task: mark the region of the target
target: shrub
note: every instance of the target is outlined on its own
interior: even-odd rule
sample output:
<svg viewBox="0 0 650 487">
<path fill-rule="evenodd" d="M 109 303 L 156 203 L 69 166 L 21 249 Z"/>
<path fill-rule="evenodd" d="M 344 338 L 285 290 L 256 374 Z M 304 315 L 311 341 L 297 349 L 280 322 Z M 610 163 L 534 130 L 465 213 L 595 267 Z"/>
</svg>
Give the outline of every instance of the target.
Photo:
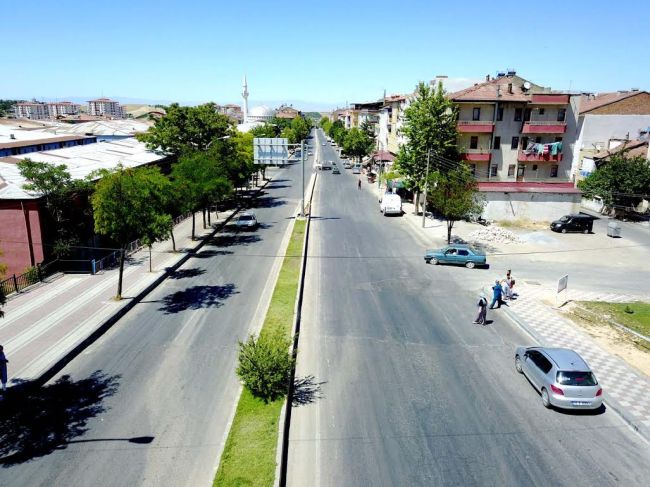
<svg viewBox="0 0 650 487">
<path fill-rule="evenodd" d="M 239 341 L 239 364 L 236 372 L 246 387 L 254 396 L 262 399 L 266 402 L 275 400 L 286 395 L 288 391 L 290 376 L 294 361 L 290 351 L 291 341 L 279 333 L 263 334 L 259 337 L 251 336 L 244 342 Z"/>
<path fill-rule="evenodd" d="M 626 305 L 624 309 L 624 312 L 628 314 L 633 314 L 634 312 L 634 310 L 628 305 Z"/>
</svg>

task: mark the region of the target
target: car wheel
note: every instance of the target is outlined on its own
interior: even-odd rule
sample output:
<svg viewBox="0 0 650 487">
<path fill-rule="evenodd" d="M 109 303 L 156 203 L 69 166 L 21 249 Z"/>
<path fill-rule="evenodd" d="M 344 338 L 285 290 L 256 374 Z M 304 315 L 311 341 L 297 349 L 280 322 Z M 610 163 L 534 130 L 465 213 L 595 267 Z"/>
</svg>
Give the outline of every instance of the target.
<svg viewBox="0 0 650 487">
<path fill-rule="evenodd" d="M 550 398 L 548 392 L 545 388 L 542 388 L 541 393 L 542 402 L 545 408 L 547 408 L 547 409 L 551 407 Z"/>
<path fill-rule="evenodd" d="M 431 264 L 436 265 L 439 263 L 438 259 L 436 258 L 432 258 L 430 261 Z"/>
<path fill-rule="evenodd" d="M 465 266 L 470 269 L 473 269 L 475 267 L 475 263 L 471 261 L 469 261 L 465 263 Z"/>
<path fill-rule="evenodd" d="M 521 360 L 519 356 L 517 355 L 515 358 L 515 368 L 518 373 L 523 374 L 523 370 Z"/>
<path fill-rule="evenodd" d="M 428 264 L 432 263 L 431 262 L 431 260 L 429 259 L 425 259 L 425 263 Z"/>
<path fill-rule="evenodd" d="M 567 233 L 566 227 L 565 229 L 564 227 L 561 231 L 562 234 L 563 232 L 563 234 Z"/>
<path fill-rule="evenodd" d="M 587 229 L 585 229 L 584 232 L 584 234 L 589 234 L 589 230 Z"/>
</svg>

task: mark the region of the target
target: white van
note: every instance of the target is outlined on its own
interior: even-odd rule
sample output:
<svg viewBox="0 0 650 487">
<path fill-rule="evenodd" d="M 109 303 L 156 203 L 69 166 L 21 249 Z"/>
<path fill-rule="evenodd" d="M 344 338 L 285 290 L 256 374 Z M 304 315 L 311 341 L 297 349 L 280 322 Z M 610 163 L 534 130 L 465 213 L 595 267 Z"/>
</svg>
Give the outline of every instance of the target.
<svg viewBox="0 0 650 487">
<path fill-rule="evenodd" d="M 385 215 L 403 215 L 401 198 L 398 194 L 390 193 L 385 193 L 382 198 L 380 205 L 380 211 Z"/>
<path fill-rule="evenodd" d="M 361 172 L 361 164 L 355 164 L 353 167 L 352 173 L 355 174 L 360 174 Z"/>
</svg>

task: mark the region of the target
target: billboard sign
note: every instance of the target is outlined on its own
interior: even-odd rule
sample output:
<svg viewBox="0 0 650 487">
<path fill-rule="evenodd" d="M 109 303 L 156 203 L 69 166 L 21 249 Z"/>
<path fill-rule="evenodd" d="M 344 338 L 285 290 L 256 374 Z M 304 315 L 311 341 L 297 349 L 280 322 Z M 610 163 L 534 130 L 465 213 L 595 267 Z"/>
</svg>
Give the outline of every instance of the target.
<svg viewBox="0 0 650 487">
<path fill-rule="evenodd" d="M 254 146 L 254 163 L 261 165 L 281 165 L 288 164 L 289 157 L 288 144 L 288 139 L 284 138 L 254 138 L 253 144 Z"/>
</svg>

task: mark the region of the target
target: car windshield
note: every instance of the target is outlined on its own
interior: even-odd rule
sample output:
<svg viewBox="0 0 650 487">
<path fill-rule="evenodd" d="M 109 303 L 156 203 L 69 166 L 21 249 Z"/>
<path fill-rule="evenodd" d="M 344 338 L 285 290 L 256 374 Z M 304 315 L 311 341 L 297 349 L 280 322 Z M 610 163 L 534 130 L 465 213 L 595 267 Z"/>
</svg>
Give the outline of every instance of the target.
<svg viewBox="0 0 650 487">
<path fill-rule="evenodd" d="M 557 374 L 557 382 L 562 385 L 577 386 L 595 386 L 597 382 L 594 376 L 591 372 L 579 371 L 559 371 Z"/>
<path fill-rule="evenodd" d="M 243 215 L 239 217 L 240 222 L 241 221 L 250 221 L 254 219 L 255 218 L 251 215 Z"/>
<path fill-rule="evenodd" d="M 569 217 L 568 216 L 564 216 L 558 221 L 563 222 L 567 222 L 569 221 Z"/>
</svg>

